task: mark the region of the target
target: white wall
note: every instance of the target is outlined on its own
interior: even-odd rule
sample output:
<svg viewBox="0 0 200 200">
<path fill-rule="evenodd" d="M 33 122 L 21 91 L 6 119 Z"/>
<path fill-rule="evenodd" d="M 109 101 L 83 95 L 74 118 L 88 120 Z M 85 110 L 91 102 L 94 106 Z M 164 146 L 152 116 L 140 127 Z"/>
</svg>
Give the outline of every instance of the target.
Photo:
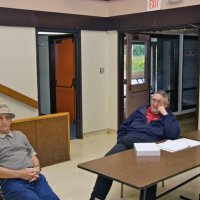
<svg viewBox="0 0 200 200">
<path fill-rule="evenodd" d="M 83 116 L 83 132 L 88 132 L 106 129 L 117 129 L 117 32 L 115 31 L 110 32 L 100 31 L 81 31 L 82 73 L 82 82 Z M 0 27 L 0 28 L 0 79 L 2 84 L 15 90 L 36 100 L 38 100 L 37 95 L 37 77 L 36 54 L 35 28 L 11 27 Z M 38 114 L 37 110 L 15 100 L 0 93 L 0 103 L 6 103 L 16 115 L 16 119 L 28 117 L 37 116 Z M 104 68 L 104 73 L 100 75 L 100 68 Z"/>
<path fill-rule="evenodd" d="M 107 37 L 108 52 L 106 56 L 106 63 L 107 67 L 106 71 L 107 75 L 107 88 L 108 88 L 107 92 L 108 100 L 108 128 L 110 129 L 117 130 L 117 126 L 118 120 L 117 121 L 118 111 L 118 92 L 117 94 L 118 85 L 117 81 L 118 81 L 118 56 L 118 44 L 117 46 L 118 40 L 118 36 L 116 31 L 111 31 L 106 33 Z"/>
<path fill-rule="evenodd" d="M 108 4 L 108 10 L 109 16 L 123 15 L 128 14 L 134 13 L 147 12 L 147 0 L 121 0 L 117 1 L 110 1 Z M 174 8 L 190 6 L 194 5 L 198 5 L 200 4 L 200 0 L 182 0 L 181 2 L 177 3 L 169 3 L 168 0 L 161 0 L 161 10 Z"/>
<path fill-rule="evenodd" d="M 147 0 L 114 0 L 112 1 L 94 0 L 42 0 L 26 1 L 28 0 L 0 0 L 0 7 L 17 8 L 21 9 L 34 10 L 66 13 L 97 16 L 112 16 L 128 14 L 132 13 L 147 12 Z M 179 3 L 168 3 L 168 0 L 162 0 L 161 9 L 166 9 L 196 5 L 200 4 L 200 0 L 183 0 Z"/>
<path fill-rule="evenodd" d="M 27 96 L 31 98 L 36 100 L 38 99 L 37 94 L 37 81 L 36 60 L 36 53 L 35 32 L 35 28 L 26 28 L 12 27 L 0 26 L 0 83 Z M 5 97 L 4 95 L 0 95 L 0 103 L 5 103 L 12 108 L 12 110 L 16 112 L 16 118 L 21 118 L 35 116 L 37 115 L 37 109 L 35 109 L 20 103 L 10 98 Z M 22 105 L 24 109 L 21 110 Z"/>
<path fill-rule="evenodd" d="M 0 0 L 0 7 L 17 8 L 31 10 L 47 11 L 54 12 L 64 13 L 79 14 L 83 15 L 102 16 L 108 16 L 108 9 L 107 4 L 105 1 L 95 0 L 63 0 L 36 0 L 32 1 L 22 0 Z"/>
<path fill-rule="evenodd" d="M 82 31 L 81 35 L 82 47 L 82 55 L 83 105 L 83 132 L 87 132 L 109 128 L 116 129 L 117 125 L 117 34 L 114 32 L 106 32 Z M 35 28 L 9 27 L 4 27 L 0 26 L 0 70 L 1 72 L 0 77 L 1 83 L 6 85 L 32 98 L 37 100 L 37 80 L 36 65 Z M 118 15 L 141 12 L 146 12 L 146 0 L 122 0 L 106 2 L 98 0 L 64 0 L 45 0 L 41 1 L 37 0 L 33 1 L 21 0 L 0 0 L 0 7 L 16 8 L 25 9 L 46 11 L 66 13 L 100 16 L 111 16 Z M 200 4 L 200 0 L 184 0 L 180 3 L 174 4 L 169 4 L 166 0 L 162 0 L 162 9 L 180 7 Z M 7 100 L 8 104 L 12 104 L 13 109 L 20 112 L 16 116 L 19 118 L 37 115 L 37 110 L 27 107 L 21 116 L 20 106 Z M 99 73 L 100 67 L 104 67 L 105 71 L 104 75 Z M 4 102 L 5 100 L 4 96 L 0 94 L 0 102 Z"/>
<path fill-rule="evenodd" d="M 116 80 L 117 76 L 116 75 L 117 61 L 116 57 L 117 53 L 117 47 L 116 49 L 117 41 L 117 32 L 85 31 L 81 31 L 81 40 L 82 62 L 82 86 L 83 120 L 83 133 L 88 132 L 111 128 L 116 129 L 117 118 L 116 115 L 117 110 L 116 101 L 117 103 L 116 89 L 117 85 Z M 104 73 L 100 75 L 100 68 L 104 68 Z"/>
<path fill-rule="evenodd" d="M 38 116 L 38 113 L 36 109 L 32 108 L 31 107 L 16 100 L 0 93 L 0 102 L 1 104 L 5 104 L 9 106 L 10 109 L 15 115 L 14 121 L 16 119 L 30 118 L 28 117 Z"/>
<path fill-rule="evenodd" d="M 106 32 L 94 31 L 81 31 L 81 37 L 82 69 L 82 101 L 83 107 L 82 105 L 83 111 L 82 109 L 83 115 L 83 132 L 89 132 L 108 128 L 108 106 L 107 87 L 106 80 L 107 82 L 106 73 L 106 55 L 107 53 Z M 100 75 L 100 69 L 101 67 L 105 69 L 105 73 Z"/>
</svg>

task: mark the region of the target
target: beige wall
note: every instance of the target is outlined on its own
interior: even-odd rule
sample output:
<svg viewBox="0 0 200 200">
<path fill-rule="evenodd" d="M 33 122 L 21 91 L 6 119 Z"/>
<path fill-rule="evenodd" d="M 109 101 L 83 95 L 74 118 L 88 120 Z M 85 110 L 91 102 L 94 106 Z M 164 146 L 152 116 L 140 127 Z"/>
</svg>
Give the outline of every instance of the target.
<svg viewBox="0 0 200 200">
<path fill-rule="evenodd" d="M 0 79 L 2 84 L 27 96 L 31 98 L 36 100 L 38 99 L 37 90 L 37 79 L 36 56 L 36 48 L 35 33 L 35 29 L 33 28 L 12 27 L 0 26 Z M 35 116 L 37 115 L 37 109 L 32 108 L 1 94 L 0 97 L 0 103 L 7 103 L 16 114 L 16 118 L 21 118 Z M 23 106 L 23 111 L 21 110 Z"/>
<path fill-rule="evenodd" d="M 108 32 L 104 31 L 81 31 L 81 44 L 82 80 L 83 127 L 83 132 L 87 132 L 96 131 L 104 129 L 117 129 L 117 31 L 112 31 Z M 9 27 L 0 26 L 0 72 L 1 70 L 0 77 L 1 83 L 36 100 L 38 91 L 37 86 L 37 74 L 36 51 L 35 28 Z M 6 103 L 16 115 L 16 119 L 37 116 L 38 114 L 37 110 L 30 107 L 0 93 L 0 103 Z M 100 68 L 104 68 L 104 73 L 100 75 Z"/>
<path fill-rule="evenodd" d="M 109 128 L 113 129 L 117 129 L 117 32 L 87 31 L 81 31 L 82 75 L 83 86 L 82 90 L 83 100 L 83 132 L 87 132 Z M 6 27 L 0 26 L 0 69 L 1 73 L 0 77 L 1 83 L 26 95 L 36 100 L 37 100 L 37 81 L 35 35 L 35 28 L 10 27 Z M 80 14 L 94 15 L 101 16 L 114 15 L 146 11 L 146 0 L 122 0 L 107 2 L 95 0 L 67 0 L 63 1 L 59 0 L 50 1 L 44 0 L 40 1 L 14 0 L 0 0 L 0 7 L 6 7 L 28 9 Z M 13 111 L 17 113 L 17 118 L 29 117 L 29 116 L 37 116 L 37 110 L 28 107 L 16 102 L 9 98 L 5 99 L 5 96 L 0 95 L 0 102 L 8 102 Z M 168 4 L 166 0 L 163 0 L 162 8 L 167 8 L 199 4 L 200 0 L 185 0 L 181 3 L 173 4 L 174 5 Z M 103 67 L 105 72 L 103 75 L 99 73 L 101 67 Z M 26 110 L 21 110 L 22 105 Z"/>
<path fill-rule="evenodd" d="M 126 14 L 135 13 L 146 12 L 147 10 L 147 0 L 121 0 L 117 1 L 111 1 L 108 5 L 109 16 L 123 15 Z M 168 0 L 162 0 L 161 6 L 161 10 L 164 9 L 168 9 L 172 8 L 183 7 L 200 4 L 200 0 L 182 0 L 182 2 L 176 3 L 169 3 Z"/>
<path fill-rule="evenodd" d="M 83 132 L 88 132 L 111 128 L 116 130 L 117 126 L 117 31 L 110 32 L 100 31 L 81 31 L 81 35 L 82 67 L 82 88 L 83 128 Z M 104 73 L 100 75 L 100 68 L 104 68 Z"/>
<path fill-rule="evenodd" d="M 117 130 L 117 126 L 118 106 L 118 95 L 117 91 L 118 83 L 117 84 L 118 78 L 118 55 L 117 57 L 118 51 L 118 36 L 116 31 L 111 31 L 106 33 L 107 35 L 107 42 L 108 52 L 106 56 L 106 63 L 107 67 L 106 71 L 107 75 L 107 85 L 108 91 L 107 89 L 108 105 L 108 124 L 109 124 L 108 128 L 115 130 Z"/>
<path fill-rule="evenodd" d="M 147 0 L 113 0 L 108 2 L 100 0 L 64 0 L 66 1 L 60 0 L 36 0 L 32 1 L 22 0 L 0 0 L 0 7 L 16 8 L 32 10 L 48 11 L 53 12 L 68 13 L 85 15 L 100 16 L 111 16 L 127 14 L 134 13 L 142 12 L 146 12 L 147 8 Z M 179 3 L 168 3 L 168 0 L 162 0 L 161 9 L 167 9 L 171 8 L 182 7 L 200 4 L 200 0 L 183 0 Z"/>
<path fill-rule="evenodd" d="M 104 2 L 96 0 L 49 0 L 36 0 L 32 1 L 22 0 L 0 0 L 0 7 L 17 8 L 32 10 L 48 11 L 53 12 L 68 13 L 85 15 L 100 16 L 108 16 L 108 8 L 106 2 Z"/>
</svg>

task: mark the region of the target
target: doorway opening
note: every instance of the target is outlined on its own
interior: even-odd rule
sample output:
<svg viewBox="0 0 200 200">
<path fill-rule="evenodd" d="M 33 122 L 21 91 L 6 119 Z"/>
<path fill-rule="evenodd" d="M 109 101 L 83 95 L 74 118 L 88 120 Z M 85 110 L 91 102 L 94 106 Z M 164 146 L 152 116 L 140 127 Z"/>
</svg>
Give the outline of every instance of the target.
<svg viewBox="0 0 200 200">
<path fill-rule="evenodd" d="M 131 90 L 129 78 L 135 84 L 135 87 L 141 86 L 140 94 L 145 90 L 141 87 L 146 79 L 148 86 L 148 91 L 149 97 L 155 90 L 165 90 L 168 94 L 170 101 L 170 106 L 174 114 L 178 116 L 185 114 L 191 114 L 196 117 L 197 108 L 196 108 L 198 100 L 198 28 L 195 29 L 183 29 L 159 31 L 136 33 L 126 33 L 121 34 L 121 47 L 123 48 L 122 53 L 123 56 L 121 64 L 123 65 L 123 74 L 124 78 L 123 85 L 123 103 L 124 103 L 123 110 L 119 108 L 124 117 L 128 117 L 123 113 L 130 113 L 134 111 L 134 109 L 130 110 L 127 104 L 131 101 L 135 101 L 134 96 L 127 95 L 129 90 L 133 95 L 134 90 Z M 134 35 L 141 35 L 142 34 L 150 37 L 150 49 L 147 48 L 148 43 L 143 39 L 139 41 Z M 139 103 L 137 105 L 143 104 L 144 97 L 140 97 Z M 125 119 L 119 117 L 119 124 Z M 146 97 L 146 104 L 149 100 Z M 129 35 L 131 35 L 131 40 L 129 39 Z M 128 45 L 132 47 L 128 48 Z M 133 70 L 135 65 L 135 71 Z"/>
<path fill-rule="evenodd" d="M 61 112 L 69 112 L 70 116 L 70 138 L 73 139 L 77 138 L 81 139 L 83 138 L 82 127 L 82 116 L 81 83 L 80 42 L 80 32 L 71 32 L 42 30 L 38 29 L 36 34 L 37 36 L 37 47 L 38 75 L 39 107 L 39 114 L 42 115 Z"/>
</svg>

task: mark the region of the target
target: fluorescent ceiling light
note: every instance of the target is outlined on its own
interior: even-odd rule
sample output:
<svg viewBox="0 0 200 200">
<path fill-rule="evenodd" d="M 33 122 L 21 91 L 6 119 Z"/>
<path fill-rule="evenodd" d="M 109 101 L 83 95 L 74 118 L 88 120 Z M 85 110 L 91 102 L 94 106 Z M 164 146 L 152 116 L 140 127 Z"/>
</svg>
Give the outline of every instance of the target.
<svg viewBox="0 0 200 200">
<path fill-rule="evenodd" d="M 47 32 L 39 31 L 38 34 L 41 35 L 59 35 L 68 34 L 68 33 L 54 32 Z"/>
</svg>

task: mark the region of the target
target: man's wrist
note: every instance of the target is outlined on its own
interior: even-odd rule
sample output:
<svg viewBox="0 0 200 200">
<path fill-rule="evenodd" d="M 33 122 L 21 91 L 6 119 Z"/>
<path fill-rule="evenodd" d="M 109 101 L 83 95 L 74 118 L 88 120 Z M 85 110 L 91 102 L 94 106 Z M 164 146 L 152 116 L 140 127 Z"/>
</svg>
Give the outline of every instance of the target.
<svg viewBox="0 0 200 200">
<path fill-rule="evenodd" d="M 168 114 L 168 112 L 166 112 L 162 113 L 163 116 L 167 116 Z"/>
<path fill-rule="evenodd" d="M 38 171 L 42 171 L 41 170 L 39 163 L 38 165 L 34 165 L 34 168 L 38 169 Z"/>
</svg>

